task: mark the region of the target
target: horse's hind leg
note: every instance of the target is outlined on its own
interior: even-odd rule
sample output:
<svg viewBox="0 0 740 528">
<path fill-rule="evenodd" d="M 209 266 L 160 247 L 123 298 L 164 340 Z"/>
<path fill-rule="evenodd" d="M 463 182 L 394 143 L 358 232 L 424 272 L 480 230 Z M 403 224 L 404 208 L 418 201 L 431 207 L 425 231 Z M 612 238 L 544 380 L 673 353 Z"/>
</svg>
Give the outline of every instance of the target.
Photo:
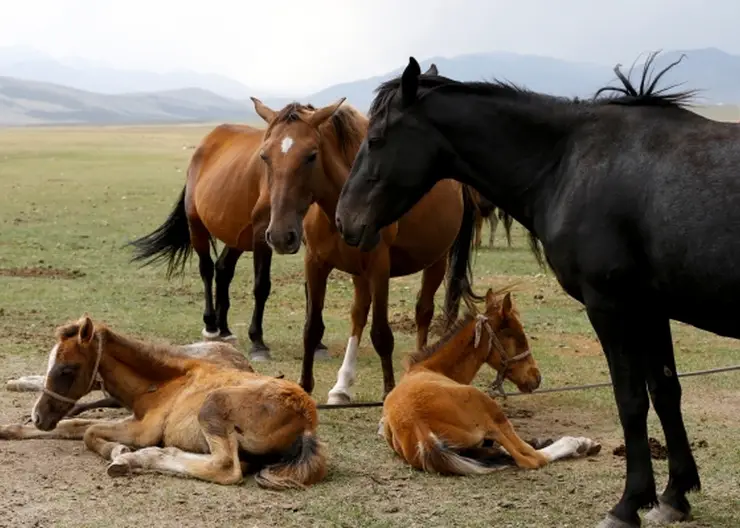
<svg viewBox="0 0 740 528">
<path fill-rule="evenodd" d="M 446 256 L 422 271 L 422 282 L 417 301 L 415 310 L 415 314 L 417 330 L 417 341 L 416 346 L 418 351 L 427 345 L 429 330 L 434 314 L 434 299 L 436 292 L 444 279 L 447 266 Z"/>
<path fill-rule="evenodd" d="M 352 323 L 351 335 L 348 342 L 343 361 L 337 376 L 337 381 L 333 388 L 329 391 L 327 403 L 331 405 L 351 403 L 350 387 L 355 383 L 357 354 L 363 330 L 366 325 L 371 302 L 369 283 L 365 277 L 353 275 L 354 293 L 353 305 L 351 313 Z"/>
<path fill-rule="evenodd" d="M 203 319 L 205 326 L 202 332 L 202 336 L 206 339 L 217 339 L 219 335 L 218 327 L 216 323 L 216 318 L 213 297 L 214 264 L 210 252 L 211 248 L 210 241 L 210 236 L 207 230 L 200 220 L 196 219 L 190 219 L 190 229 L 191 243 L 199 258 L 199 272 L 203 283 L 204 291 L 204 305 Z"/>
<path fill-rule="evenodd" d="M 488 218 L 489 228 L 490 228 L 489 233 L 489 247 L 494 248 L 495 234 L 499 221 L 497 214 L 497 212 L 494 208 Z"/>
<path fill-rule="evenodd" d="M 235 341 L 236 337 L 232 333 L 228 325 L 228 313 L 230 306 L 230 302 L 229 289 L 234 276 L 237 263 L 243 252 L 242 250 L 227 246 L 225 246 L 218 259 L 215 266 L 215 303 L 216 323 L 219 333 L 219 338 L 224 341 Z"/>
<path fill-rule="evenodd" d="M 474 247 L 479 248 L 481 244 L 481 234 L 483 221 L 483 217 L 480 212 L 476 212 L 475 217 L 475 226 Z"/>
<path fill-rule="evenodd" d="M 209 454 L 193 453 L 173 447 L 148 447 L 134 452 L 126 453 L 116 456 L 108 467 L 108 475 L 114 477 L 127 475 L 134 469 L 152 470 L 193 477 L 207 481 L 226 485 L 238 483 L 242 480 L 242 469 L 238 454 L 239 447 L 234 423 L 224 416 L 234 414 L 233 409 L 227 409 L 228 402 L 218 391 L 211 394 L 204 403 L 198 415 L 198 421 L 209 448 Z"/>
<path fill-rule="evenodd" d="M 17 392 L 42 392 L 45 381 L 45 375 L 28 375 L 15 379 L 8 380 L 6 384 L 6 390 Z"/>
<path fill-rule="evenodd" d="M 390 257 L 387 251 L 383 254 L 378 256 L 373 264 L 372 276 L 370 280 L 372 300 L 372 323 L 370 335 L 375 349 L 380 358 L 383 375 L 383 399 L 395 386 L 395 380 L 393 368 L 392 355 L 394 347 L 394 337 L 388 321 L 388 302 L 390 271 Z"/>
</svg>

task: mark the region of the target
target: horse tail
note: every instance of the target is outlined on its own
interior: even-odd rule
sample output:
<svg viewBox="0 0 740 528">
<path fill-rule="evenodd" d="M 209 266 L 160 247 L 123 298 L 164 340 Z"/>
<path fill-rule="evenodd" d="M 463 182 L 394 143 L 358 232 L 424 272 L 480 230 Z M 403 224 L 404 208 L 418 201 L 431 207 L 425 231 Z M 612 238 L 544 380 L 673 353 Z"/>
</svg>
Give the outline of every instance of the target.
<svg viewBox="0 0 740 528">
<path fill-rule="evenodd" d="M 419 444 L 419 463 L 424 471 L 438 473 L 442 475 L 477 475 L 490 473 L 501 469 L 501 465 L 489 465 L 480 460 L 462 455 L 451 448 L 431 431 L 424 434 L 424 438 Z"/>
<path fill-rule="evenodd" d="M 483 299 L 472 291 L 472 274 L 471 255 L 474 238 L 475 226 L 475 219 L 478 209 L 476 201 L 473 195 L 474 189 L 463 184 L 461 189 L 463 200 L 463 214 L 460 228 L 451 248 L 448 254 L 448 285 L 445 300 L 445 309 L 448 325 L 458 318 L 460 299 L 473 300 Z"/>
<path fill-rule="evenodd" d="M 167 277 L 172 276 L 177 270 L 182 271 L 193 250 L 191 242 L 189 225 L 185 205 L 185 199 L 186 187 L 183 187 L 177 202 L 164 223 L 152 232 L 127 244 L 135 247 L 135 254 L 131 261 L 138 261 L 149 259 L 144 264 L 145 266 L 162 260 L 167 260 Z"/>
<path fill-rule="evenodd" d="M 266 466 L 255 475 L 255 479 L 258 485 L 265 488 L 279 490 L 294 488 L 303 489 L 324 479 L 327 473 L 326 452 L 324 443 L 317 438 L 315 431 L 305 430 L 294 442 L 279 462 Z"/>
</svg>

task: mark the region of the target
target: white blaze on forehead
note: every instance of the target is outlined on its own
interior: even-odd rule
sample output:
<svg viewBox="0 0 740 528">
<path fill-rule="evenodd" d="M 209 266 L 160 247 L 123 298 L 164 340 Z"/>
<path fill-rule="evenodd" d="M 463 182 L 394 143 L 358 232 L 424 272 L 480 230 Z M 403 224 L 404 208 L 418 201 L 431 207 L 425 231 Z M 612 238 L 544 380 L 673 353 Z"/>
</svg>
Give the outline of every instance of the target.
<svg viewBox="0 0 740 528">
<path fill-rule="evenodd" d="M 287 154 L 294 142 L 292 138 L 288 136 L 287 136 L 282 140 L 281 145 L 281 151 L 283 154 Z"/>
</svg>

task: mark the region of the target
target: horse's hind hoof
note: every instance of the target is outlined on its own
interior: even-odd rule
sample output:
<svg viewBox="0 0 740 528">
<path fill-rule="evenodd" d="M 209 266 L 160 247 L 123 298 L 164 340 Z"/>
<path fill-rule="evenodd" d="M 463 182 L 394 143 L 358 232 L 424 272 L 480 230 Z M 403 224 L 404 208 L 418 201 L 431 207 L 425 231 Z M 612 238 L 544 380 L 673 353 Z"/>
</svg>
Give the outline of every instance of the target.
<svg viewBox="0 0 740 528">
<path fill-rule="evenodd" d="M 221 341 L 226 342 L 224 343 L 234 344 L 238 342 L 238 337 L 235 335 L 231 333 L 225 334 L 226 333 L 221 333 L 219 337 Z"/>
<path fill-rule="evenodd" d="M 107 468 L 107 473 L 109 477 L 120 477 L 127 476 L 131 474 L 131 467 L 127 462 L 123 461 L 118 461 L 114 460 Z"/>
<path fill-rule="evenodd" d="M 692 516 L 690 512 L 686 513 L 680 511 L 665 503 L 659 500 L 658 505 L 655 506 L 645 515 L 644 520 L 650 524 L 663 526 L 679 522 L 683 522 L 692 520 Z"/>
<path fill-rule="evenodd" d="M 334 392 L 336 393 L 329 392 L 327 400 L 327 405 L 345 405 L 351 403 L 351 399 L 350 395 L 345 392 Z"/>
<path fill-rule="evenodd" d="M 639 524 L 634 524 L 623 521 L 614 516 L 608 513 L 605 518 L 598 524 L 597 524 L 596 528 L 639 528 Z"/>
</svg>

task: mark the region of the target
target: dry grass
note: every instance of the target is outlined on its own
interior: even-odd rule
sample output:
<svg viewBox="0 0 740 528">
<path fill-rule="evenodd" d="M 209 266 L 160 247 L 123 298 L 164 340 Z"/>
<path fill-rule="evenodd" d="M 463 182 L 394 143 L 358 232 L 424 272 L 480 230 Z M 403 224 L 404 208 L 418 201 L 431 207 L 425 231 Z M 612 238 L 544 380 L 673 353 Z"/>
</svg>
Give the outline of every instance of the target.
<svg viewBox="0 0 740 528">
<path fill-rule="evenodd" d="M 624 460 L 611 454 L 622 438 L 610 390 L 526 396 L 510 399 L 505 405 L 523 436 L 587 435 L 599 439 L 606 447 L 593 460 L 565 461 L 536 472 L 513 470 L 485 477 L 451 479 L 419 473 L 403 466 L 376 434 L 379 409 L 322 411 L 320 433 L 329 444 L 331 472 L 326 482 L 305 492 L 274 493 L 259 489 L 251 480 L 238 487 L 226 487 L 156 474 L 114 481 L 105 475 L 105 463 L 75 442 L 54 441 L 2 442 L 0 453 L 0 526 L 111 527 L 150 525 L 159 527 L 210 526 L 508 526 L 545 527 L 592 526 L 618 498 L 623 487 Z M 141 269 L 129 264 L 124 242 L 149 231 L 164 221 L 182 185 L 190 151 L 206 127 L 170 127 L 34 129 L 0 131 L 0 379 L 43 371 L 55 326 L 86 311 L 125 332 L 183 343 L 200 339 L 202 295 L 196 264 L 188 267 L 184 277 L 167 282 L 161 268 Z M 563 294 L 552 277 L 537 268 L 519 231 L 510 250 L 501 235 L 494 250 L 482 249 L 475 264 L 478 288 L 502 286 L 514 280 L 522 281 L 516 296 L 548 387 L 607 380 L 607 366 L 581 307 Z M 684 380 L 684 409 L 691 439 L 707 443 L 696 452 L 705 490 L 692 498 L 698 526 L 739 526 L 740 429 L 738 425 L 740 379 L 736 373 Z M 256 366 L 265 373 L 299 377 L 304 306 L 300 255 L 273 258 L 273 293 L 266 310 L 265 331 L 276 361 Z M 333 359 L 317 364 L 315 397 L 323 402 L 339 367 L 348 331 L 352 288 L 348 275 L 333 272 L 327 299 L 325 339 Z M 675 324 L 679 369 L 685 371 L 740 362 L 738 343 Z M 420 276 L 393 280 L 390 309 L 396 331 L 396 366 L 413 344 L 413 325 L 409 325 Z M 252 263 L 249 254 L 241 259 L 233 285 L 232 318 L 234 331 L 245 337 L 251 310 Z M 377 400 L 381 393 L 380 365 L 365 334 L 360 353 L 357 399 Z M 3 422 L 17 422 L 28 415 L 35 396 L 0 391 L 0 414 Z M 654 462 L 660 487 L 666 480 L 666 461 Z M 663 441 L 658 423 L 651 411 L 650 434 Z M 477 381 L 480 385 L 494 377 L 486 370 Z"/>
</svg>

